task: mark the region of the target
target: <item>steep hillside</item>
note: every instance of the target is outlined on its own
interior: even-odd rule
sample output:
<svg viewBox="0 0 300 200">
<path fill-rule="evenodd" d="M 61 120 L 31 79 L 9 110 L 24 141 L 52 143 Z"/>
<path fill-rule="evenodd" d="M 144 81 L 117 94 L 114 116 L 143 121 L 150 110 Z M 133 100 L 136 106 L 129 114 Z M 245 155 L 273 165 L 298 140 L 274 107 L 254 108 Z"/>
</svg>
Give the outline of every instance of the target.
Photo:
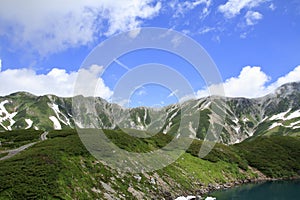
<svg viewBox="0 0 300 200">
<path fill-rule="evenodd" d="M 48 140 L 42 141 L 9 159 L 0 161 L 0 199 L 163 199 L 172 199 L 181 195 L 199 195 L 204 196 L 209 191 L 217 189 L 230 187 L 234 185 L 259 179 L 264 180 L 268 177 L 285 178 L 293 176 L 299 176 L 300 169 L 299 162 L 300 154 L 299 150 L 300 142 L 299 138 L 282 136 L 257 138 L 252 141 L 245 141 L 240 144 L 232 146 L 226 146 L 219 143 L 203 160 L 197 156 L 202 142 L 195 139 L 190 148 L 176 161 L 167 167 L 153 172 L 137 173 L 127 173 L 111 168 L 102 161 L 92 157 L 82 144 L 75 130 L 63 130 L 61 131 L 51 131 L 48 135 Z M 146 138 L 127 138 L 123 132 L 108 130 L 106 133 L 116 145 L 129 151 L 141 152 L 150 151 L 165 145 L 169 142 L 170 136 L 160 133 L 158 137 Z M 32 137 L 24 138 L 27 142 L 31 140 L 35 141 L 40 132 L 32 131 Z M 8 136 L 13 132 L 2 133 L 0 138 L 14 141 L 13 137 Z M 270 152 L 278 152 L 270 157 Z"/>
</svg>

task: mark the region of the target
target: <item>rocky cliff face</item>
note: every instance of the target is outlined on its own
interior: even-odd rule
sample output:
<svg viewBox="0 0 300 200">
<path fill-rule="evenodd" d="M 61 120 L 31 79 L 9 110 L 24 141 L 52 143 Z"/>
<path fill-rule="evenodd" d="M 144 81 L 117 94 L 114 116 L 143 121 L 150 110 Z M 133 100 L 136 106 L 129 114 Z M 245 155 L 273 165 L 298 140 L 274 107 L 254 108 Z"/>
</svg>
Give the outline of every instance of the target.
<svg viewBox="0 0 300 200">
<path fill-rule="evenodd" d="M 263 97 L 254 99 L 240 98 L 230 98 L 210 97 L 187 101 L 183 103 L 171 105 L 160 109 L 143 107 L 133 108 L 124 108 L 116 104 L 112 104 L 100 98 L 88 98 L 80 96 L 73 98 L 63 98 L 52 95 L 38 96 L 23 92 L 15 93 L 4 97 L 0 97 L 0 130 L 27 129 L 62 129 L 79 127 L 84 128 L 94 127 L 108 129 L 135 129 L 144 131 L 150 133 L 162 132 L 166 134 L 172 134 L 178 137 L 185 135 L 189 137 L 205 138 L 209 132 L 220 141 L 226 144 L 238 143 L 252 136 L 263 134 L 277 134 L 290 135 L 297 134 L 300 128 L 300 82 L 286 84 L 280 87 L 273 93 Z"/>
</svg>

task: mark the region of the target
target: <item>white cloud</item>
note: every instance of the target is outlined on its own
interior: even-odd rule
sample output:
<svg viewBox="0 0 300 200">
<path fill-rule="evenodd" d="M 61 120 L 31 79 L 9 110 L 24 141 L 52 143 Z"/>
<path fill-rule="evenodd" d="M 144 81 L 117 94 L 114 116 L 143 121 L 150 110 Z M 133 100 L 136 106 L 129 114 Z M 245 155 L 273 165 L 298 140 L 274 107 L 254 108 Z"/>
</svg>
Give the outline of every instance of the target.
<svg viewBox="0 0 300 200">
<path fill-rule="evenodd" d="M 258 6 L 263 3 L 269 1 L 267 0 L 229 0 L 224 4 L 219 6 L 218 9 L 221 13 L 223 13 L 226 18 L 232 18 L 240 14 L 240 11 L 245 8 L 250 9 Z"/>
<path fill-rule="evenodd" d="M 204 28 L 200 29 L 198 33 L 201 34 L 199 35 L 205 34 L 209 32 L 214 31 L 217 29 L 213 27 L 202 27 Z"/>
<path fill-rule="evenodd" d="M 262 71 L 260 67 L 253 67 L 247 66 L 243 68 L 238 77 L 234 77 L 227 79 L 224 83 L 216 85 L 212 85 L 205 89 L 197 91 L 196 95 L 198 98 L 210 95 L 210 91 L 222 91 L 224 87 L 225 96 L 232 97 L 244 97 L 251 98 L 260 97 L 272 92 L 277 88 L 285 83 L 294 82 L 300 81 L 300 65 L 286 75 L 279 78 L 274 82 L 268 86 L 268 82 L 270 81 L 270 77 Z"/>
<path fill-rule="evenodd" d="M 84 92 L 77 90 L 74 94 L 74 86 L 78 76 L 78 72 L 72 72 L 68 73 L 63 69 L 54 68 L 46 74 L 37 74 L 34 70 L 25 68 L 21 69 L 9 69 L 0 72 L 0 95 L 2 96 L 7 95 L 14 92 L 22 91 L 26 91 L 37 95 L 54 94 L 58 96 L 66 97 L 70 97 L 76 94 L 90 95 L 95 96 L 99 96 L 108 99 L 112 96 L 112 91 L 105 85 L 103 80 L 97 76 L 102 71 L 102 67 L 96 65 L 92 65 L 89 69 L 80 69 L 80 73 L 81 77 L 85 79 L 85 84 L 90 84 L 88 85 L 94 84 L 93 87 L 97 86 L 96 90 L 90 91 L 85 90 Z M 88 88 L 87 85 L 81 86 Z"/>
<path fill-rule="evenodd" d="M 292 82 L 296 82 L 300 81 L 300 65 L 298 66 L 293 70 L 284 76 L 281 77 L 277 79 L 278 80 L 269 86 L 267 88 L 268 91 L 272 91 L 276 89 L 278 87 L 286 83 Z"/>
<path fill-rule="evenodd" d="M 261 13 L 254 11 L 247 11 L 246 16 L 245 14 L 246 24 L 250 26 L 251 25 L 255 25 L 259 20 L 263 18 L 263 15 Z"/>
<path fill-rule="evenodd" d="M 276 8 L 276 7 L 272 2 L 269 7 L 273 12 Z"/>
<path fill-rule="evenodd" d="M 200 14 L 200 18 L 202 18 L 206 17 L 209 13 L 208 7 L 209 8 L 211 4 L 211 0 L 205 0 L 183 1 L 174 0 L 169 3 L 169 5 L 175 12 L 173 16 L 174 17 L 179 17 L 183 16 L 189 11 L 194 9 L 200 5 L 202 5 L 204 6 L 201 13 Z"/>
<path fill-rule="evenodd" d="M 2 60 L 0 58 L 0 73 L 2 70 Z"/>
<path fill-rule="evenodd" d="M 93 65 L 88 68 L 82 68 L 78 71 L 77 76 L 75 88 L 72 95 L 81 95 L 79 94 L 86 96 L 99 96 L 105 99 L 109 100 L 111 97 L 113 93 L 105 84 L 103 79 L 101 78 L 100 77 L 103 72 L 104 68 L 101 66 L 95 65 Z"/>
<path fill-rule="evenodd" d="M 136 28 L 140 26 L 143 20 L 154 17 L 159 11 L 161 7 L 161 2 L 156 3 L 151 0 L 139 1 L 141 0 L 117 0 L 113 1 L 109 0 L 79 0 L 75 1 L 71 0 L 55 0 L 49 1 L 29 0 L 25 1 L 13 0 L 2 0 L 0 8 L 0 35 L 9 39 L 13 47 L 20 48 L 18 47 L 32 49 L 41 55 L 45 55 L 61 51 L 71 47 L 77 47 L 82 45 L 86 45 L 92 42 L 101 35 L 109 36 L 117 32 Z M 108 23 L 108 27 L 103 25 Z"/>
</svg>

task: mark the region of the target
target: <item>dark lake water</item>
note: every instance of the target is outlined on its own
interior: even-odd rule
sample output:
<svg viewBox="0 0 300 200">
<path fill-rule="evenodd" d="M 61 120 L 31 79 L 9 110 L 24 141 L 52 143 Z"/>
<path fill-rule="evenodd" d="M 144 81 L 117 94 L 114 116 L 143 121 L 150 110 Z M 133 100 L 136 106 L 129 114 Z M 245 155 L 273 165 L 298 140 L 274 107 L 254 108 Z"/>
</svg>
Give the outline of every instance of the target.
<svg viewBox="0 0 300 200">
<path fill-rule="evenodd" d="M 218 191 L 209 195 L 217 198 L 217 200 L 300 200 L 300 180 L 296 180 L 294 181 L 277 181 L 260 183 L 252 184 L 248 184 L 229 189 L 228 190 Z"/>
</svg>

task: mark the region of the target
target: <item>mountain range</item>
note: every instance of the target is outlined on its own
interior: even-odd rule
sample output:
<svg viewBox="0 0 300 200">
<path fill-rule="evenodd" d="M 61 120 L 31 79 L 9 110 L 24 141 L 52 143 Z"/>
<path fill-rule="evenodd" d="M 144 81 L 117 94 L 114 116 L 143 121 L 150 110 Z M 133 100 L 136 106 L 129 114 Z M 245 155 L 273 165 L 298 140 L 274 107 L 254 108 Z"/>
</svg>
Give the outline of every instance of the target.
<svg viewBox="0 0 300 200">
<path fill-rule="evenodd" d="M 19 92 L 11 94 L 7 96 L 0 97 L 0 131 L 7 131 L 20 129 L 53 130 L 68 129 L 77 127 L 82 128 L 89 128 L 93 127 L 105 129 L 134 129 L 149 133 L 160 132 L 166 134 L 178 134 L 178 129 L 187 130 L 191 137 L 196 137 L 203 140 L 212 126 L 212 133 L 215 126 L 221 127 L 222 132 L 216 136 L 219 142 L 226 144 L 231 144 L 238 143 L 250 137 L 255 137 L 261 135 L 296 135 L 300 128 L 300 82 L 293 82 L 281 86 L 272 93 L 262 97 L 250 99 L 246 98 L 210 97 L 188 100 L 182 103 L 173 104 L 162 108 L 139 107 L 135 108 L 125 108 L 121 106 L 107 101 L 99 97 L 95 98 L 89 97 L 77 96 L 73 98 L 64 98 L 53 95 L 36 96 L 25 92 Z M 190 122 L 188 117 L 195 119 L 197 121 Z M 182 123 L 183 118 L 184 120 L 191 123 Z"/>
<path fill-rule="evenodd" d="M 273 93 L 260 98 L 251 99 L 243 98 L 229 98 L 213 96 L 199 99 L 194 99 L 160 108 L 149 108 L 145 107 L 131 108 L 126 108 L 99 98 L 77 96 L 73 98 L 63 98 L 52 95 L 37 96 L 24 92 L 19 92 L 0 98 L 0 199 L 127 199 L 161 199 L 172 200 L 180 196 L 206 197 L 213 190 L 226 189 L 244 183 L 281 179 L 300 178 L 300 172 L 300 83 L 288 83 L 280 87 Z M 94 158 L 83 144 L 82 139 L 74 128 L 101 128 L 112 143 L 127 152 L 133 152 L 141 154 L 164 148 L 176 137 L 190 137 L 194 138 L 188 148 L 183 151 L 179 158 L 168 165 L 153 171 L 124 171 L 107 164 L 105 155 L 99 159 Z M 216 143 L 209 153 L 203 157 L 198 157 L 204 143 L 203 139 L 217 139 L 221 143 Z M 127 158 L 122 156 L 116 160 L 120 163 L 127 163 Z M 102 151 L 106 152 L 105 147 L 101 146 Z M 132 137 L 128 133 L 137 134 Z M 87 132 L 91 129 L 83 129 Z"/>
</svg>

